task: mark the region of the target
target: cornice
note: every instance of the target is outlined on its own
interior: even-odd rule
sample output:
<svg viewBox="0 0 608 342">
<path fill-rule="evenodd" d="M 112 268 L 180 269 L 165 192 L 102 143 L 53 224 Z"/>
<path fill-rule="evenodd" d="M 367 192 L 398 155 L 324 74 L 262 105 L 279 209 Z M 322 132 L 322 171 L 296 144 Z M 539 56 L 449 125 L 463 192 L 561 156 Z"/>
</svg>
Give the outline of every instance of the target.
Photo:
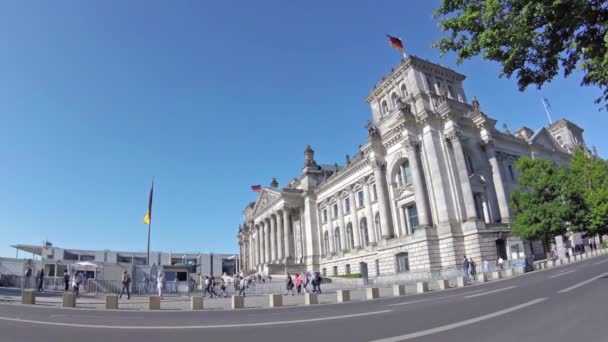
<svg viewBox="0 0 608 342">
<path fill-rule="evenodd" d="M 345 180 L 345 179 L 362 170 L 370 164 L 369 160 L 366 157 L 355 164 L 352 164 L 346 169 L 341 170 L 326 182 L 320 185 L 316 190 L 317 194 L 321 193 L 338 184 Z"/>
</svg>

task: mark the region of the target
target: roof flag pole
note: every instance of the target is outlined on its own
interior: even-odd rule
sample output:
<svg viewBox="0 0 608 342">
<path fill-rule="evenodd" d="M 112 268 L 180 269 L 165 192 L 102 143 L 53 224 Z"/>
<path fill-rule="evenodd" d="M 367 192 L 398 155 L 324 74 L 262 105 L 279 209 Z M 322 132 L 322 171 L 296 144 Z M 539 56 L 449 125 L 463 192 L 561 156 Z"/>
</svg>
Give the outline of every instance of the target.
<svg viewBox="0 0 608 342">
<path fill-rule="evenodd" d="M 542 98 L 542 102 L 549 122 L 549 124 L 551 124 L 553 123 L 549 112 L 550 106 L 549 102 L 547 98 Z"/>
<path fill-rule="evenodd" d="M 404 58 L 408 57 L 407 56 L 405 52 L 404 46 L 402 41 L 401 39 L 387 34 L 386 36 L 388 37 L 389 43 L 392 47 L 402 52 Z"/>
<path fill-rule="evenodd" d="M 149 200 L 147 212 L 145 217 L 144 218 L 144 224 L 148 224 L 147 246 L 147 257 L 146 261 L 147 265 L 150 265 L 150 246 L 151 224 L 152 206 L 153 198 L 154 176 L 153 178 L 149 196 Z"/>
</svg>

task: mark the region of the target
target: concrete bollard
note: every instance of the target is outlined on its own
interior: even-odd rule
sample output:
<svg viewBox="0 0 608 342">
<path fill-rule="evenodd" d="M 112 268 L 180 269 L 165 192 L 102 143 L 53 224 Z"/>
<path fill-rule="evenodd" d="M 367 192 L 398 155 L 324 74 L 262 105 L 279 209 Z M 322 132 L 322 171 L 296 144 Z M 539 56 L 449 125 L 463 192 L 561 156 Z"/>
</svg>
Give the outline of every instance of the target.
<svg viewBox="0 0 608 342">
<path fill-rule="evenodd" d="M 438 282 L 438 287 L 440 290 L 444 290 L 449 288 L 449 280 L 445 279 L 439 279 Z"/>
<path fill-rule="evenodd" d="M 458 287 L 462 287 L 466 286 L 466 281 L 465 277 L 457 277 L 456 280 L 456 286 Z"/>
<path fill-rule="evenodd" d="M 240 309 L 244 308 L 244 301 L 245 297 L 243 296 L 239 296 L 233 295 L 231 298 L 231 308 L 234 309 Z"/>
<path fill-rule="evenodd" d="M 314 305 L 318 304 L 318 297 L 316 293 L 306 293 L 305 296 L 305 304 L 308 305 Z"/>
<path fill-rule="evenodd" d="M 501 272 L 499 271 L 495 271 L 493 272 L 492 273 L 492 279 L 497 280 L 502 278 Z"/>
<path fill-rule="evenodd" d="M 429 291 L 429 289 L 428 282 L 418 282 L 417 285 L 417 293 L 424 293 Z"/>
<path fill-rule="evenodd" d="M 395 284 L 397 285 L 393 285 L 393 295 L 396 297 L 400 296 L 404 296 L 406 293 L 406 285 L 402 284 Z"/>
<path fill-rule="evenodd" d="M 375 299 L 379 298 L 379 288 L 373 287 L 371 288 L 367 288 L 366 291 L 366 298 L 369 300 Z"/>
<path fill-rule="evenodd" d="M 350 290 L 337 290 L 337 301 L 338 303 L 342 303 L 349 302 L 350 300 Z"/>
<path fill-rule="evenodd" d="M 586 254 L 582 254 L 582 259 L 588 259 L 589 255 L 588 257 L 588 253 L 584 253 Z"/>
<path fill-rule="evenodd" d="M 570 258 L 563 258 L 565 259 L 560 259 L 563 265 L 571 263 L 570 262 Z"/>
<path fill-rule="evenodd" d="M 35 304 L 35 298 L 36 296 L 34 290 L 24 289 L 22 292 L 21 304 L 27 304 L 31 305 Z"/>
<path fill-rule="evenodd" d="M 557 259 L 554 261 L 554 265 L 556 266 L 560 266 L 562 263 L 562 259 Z"/>
<path fill-rule="evenodd" d="M 270 294 L 269 297 L 269 307 L 273 308 L 282 306 L 282 295 L 280 294 Z"/>
<path fill-rule="evenodd" d="M 161 297 L 159 296 L 149 296 L 149 310 L 160 310 L 161 308 Z"/>
<path fill-rule="evenodd" d="M 75 307 L 76 305 L 76 295 L 75 293 L 65 292 L 67 293 L 63 293 L 63 307 Z"/>
<path fill-rule="evenodd" d="M 553 268 L 554 266 L 554 262 L 552 260 L 548 260 L 550 261 L 547 261 L 546 266 L 546 268 Z"/>
<path fill-rule="evenodd" d="M 203 310 L 204 308 L 203 297 L 201 296 L 191 296 L 191 310 Z"/>
<path fill-rule="evenodd" d="M 105 300 L 105 309 L 112 310 L 117 310 L 118 308 L 118 296 L 116 295 L 106 295 Z"/>
<path fill-rule="evenodd" d="M 525 273 L 525 269 L 524 266 L 518 266 L 514 267 L 514 270 L 515 274 L 521 274 Z"/>
<path fill-rule="evenodd" d="M 484 283 L 488 281 L 488 278 L 486 274 L 485 273 L 481 273 L 476 275 L 476 280 L 481 283 Z"/>
<path fill-rule="evenodd" d="M 508 269 L 504 271 L 505 278 L 506 277 L 511 277 L 515 274 L 514 273 L 513 269 Z"/>
</svg>

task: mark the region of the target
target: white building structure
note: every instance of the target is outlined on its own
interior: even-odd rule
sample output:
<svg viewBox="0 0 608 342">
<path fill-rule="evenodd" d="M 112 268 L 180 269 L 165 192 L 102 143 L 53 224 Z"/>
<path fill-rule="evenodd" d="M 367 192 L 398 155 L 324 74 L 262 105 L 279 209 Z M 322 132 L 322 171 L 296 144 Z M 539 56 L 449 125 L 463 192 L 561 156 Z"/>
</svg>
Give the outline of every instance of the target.
<svg viewBox="0 0 608 342">
<path fill-rule="evenodd" d="M 502 132 L 495 128 L 496 121 L 482 111 L 476 98 L 469 104 L 463 88 L 464 76 L 450 69 L 409 55 L 375 86 L 365 100 L 370 105 L 373 121 L 368 123 L 368 139 L 351 160 L 347 155 L 345 165 L 318 165 L 311 146 L 306 147 L 301 175 L 280 189 L 274 178 L 269 187 L 264 187 L 256 201 L 245 208 L 243 224 L 239 228 L 240 263 L 244 271 L 278 274 L 286 271 L 313 270 L 329 275 L 357 273 L 366 268 L 370 276 L 412 271 L 425 271 L 460 267 L 464 255 L 475 260 L 518 259 L 530 254 L 530 244 L 510 235 L 509 193 L 517 186 L 516 160 L 522 156 L 547 159 L 560 164 L 568 164 L 575 146 L 585 147 L 581 128 L 564 119 L 535 132 L 525 126 L 512 133 L 504 126 Z"/>
</svg>

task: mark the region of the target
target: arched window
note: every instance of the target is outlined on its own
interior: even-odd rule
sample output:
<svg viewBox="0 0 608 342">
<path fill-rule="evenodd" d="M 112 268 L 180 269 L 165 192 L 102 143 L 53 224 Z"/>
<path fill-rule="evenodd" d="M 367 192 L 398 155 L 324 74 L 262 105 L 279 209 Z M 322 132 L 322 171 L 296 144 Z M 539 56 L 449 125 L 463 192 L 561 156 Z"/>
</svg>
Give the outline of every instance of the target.
<svg viewBox="0 0 608 342">
<path fill-rule="evenodd" d="M 324 241 L 325 253 L 326 255 L 330 255 L 330 251 L 329 236 L 328 232 L 326 231 L 324 235 Z"/>
<path fill-rule="evenodd" d="M 397 93 L 394 93 L 394 91 L 391 95 L 391 101 L 393 108 L 397 108 L 398 107 L 397 102 L 398 97 Z"/>
<path fill-rule="evenodd" d="M 396 173 L 396 182 L 399 187 L 412 182 L 411 167 L 410 169 L 409 161 L 405 160 L 399 165 L 399 167 Z"/>
<path fill-rule="evenodd" d="M 564 142 L 563 141 L 563 137 L 562 139 L 561 135 L 558 135 L 555 137 L 560 146 L 563 146 Z"/>
<path fill-rule="evenodd" d="M 396 269 L 397 273 L 409 272 L 409 256 L 407 252 L 405 252 L 403 253 L 396 254 Z"/>
<path fill-rule="evenodd" d="M 405 83 L 402 83 L 400 88 L 402 96 L 404 97 L 408 95 L 407 89 Z"/>
<path fill-rule="evenodd" d="M 367 221 L 365 217 L 361 219 L 360 224 L 361 237 L 363 245 L 364 246 L 368 246 L 369 244 L 369 237 L 368 232 Z"/>
<path fill-rule="evenodd" d="M 381 223 L 379 213 L 377 212 L 374 219 L 375 225 L 376 242 L 381 240 Z"/>
<path fill-rule="evenodd" d="M 336 227 L 334 231 L 334 243 L 335 251 L 337 252 L 341 250 L 340 237 L 340 232 L 338 227 Z"/>
<path fill-rule="evenodd" d="M 382 114 L 385 115 L 389 112 L 389 110 L 387 102 L 384 100 L 383 102 L 382 100 L 381 106 L 382 110 Z"/>
<path fill-rule="evenodd" d="M 353 232 L 352 225 L 351 223 L 348 223 L 346 231 L 347 235 L 347 247 L 350 251 L 351 250 L 354 248 L 354 236 Z"/>
</svg>

